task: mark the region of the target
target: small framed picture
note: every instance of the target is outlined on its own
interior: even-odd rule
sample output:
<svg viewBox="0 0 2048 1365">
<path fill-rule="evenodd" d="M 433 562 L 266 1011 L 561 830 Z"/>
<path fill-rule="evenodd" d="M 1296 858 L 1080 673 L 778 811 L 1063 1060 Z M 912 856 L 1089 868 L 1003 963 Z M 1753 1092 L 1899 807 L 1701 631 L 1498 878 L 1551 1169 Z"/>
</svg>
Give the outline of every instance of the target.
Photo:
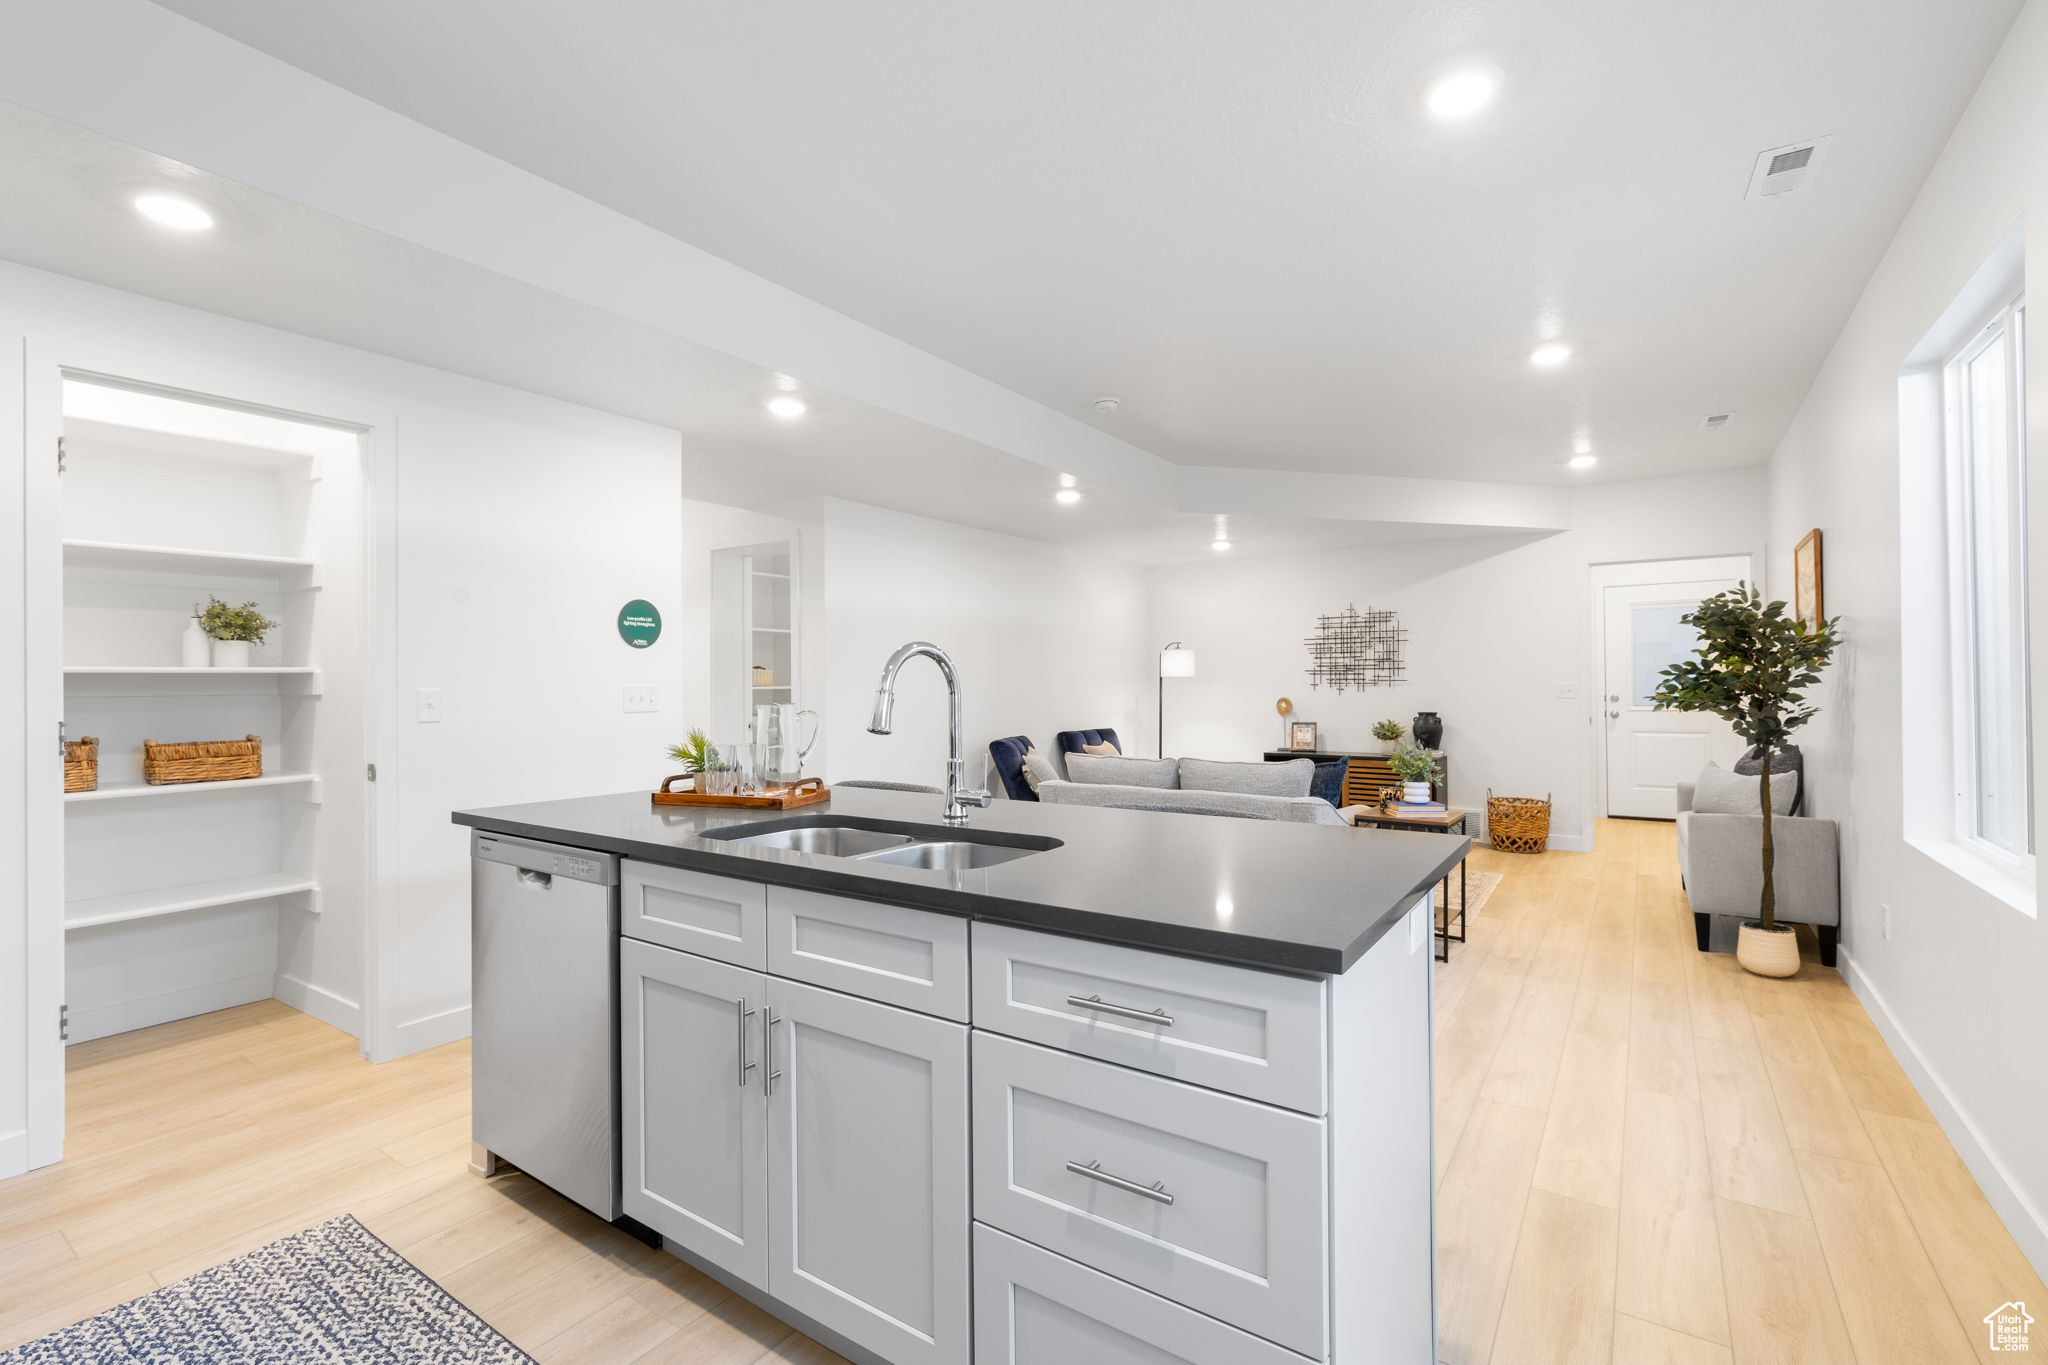
<svg viewBox="0 0 2048 1365">
<path fill-rule="evenodd" d="M 1296 721 L 1289 722 L 1289 747 L 1294 750 L 1311 751 L 1317 749 L 1318 729 L 1317 722 Z"/>
<path fill-rule="evenodd" d="M 1822 535 L 1820 529 L 1814 529 L 1799 541 L 1794 551 L 1795 610 L 1797 618 L 1813 630 L 1818 630 L 1825 617 L 1823 592 Z"/>
</svg>

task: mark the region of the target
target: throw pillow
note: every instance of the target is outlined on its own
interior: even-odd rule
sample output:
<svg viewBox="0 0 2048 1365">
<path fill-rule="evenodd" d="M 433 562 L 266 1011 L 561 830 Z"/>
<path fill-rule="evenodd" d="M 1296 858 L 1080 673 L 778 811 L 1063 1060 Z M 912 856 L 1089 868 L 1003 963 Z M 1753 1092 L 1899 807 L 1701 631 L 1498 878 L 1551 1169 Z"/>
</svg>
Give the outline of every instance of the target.
<svg viewBox="0 0 2048 1365">
<path fill-rule="evenodd" d="M 1736 774 L 1710 763 L 1700 774 L 1695 786 L 1692 810 L 1702 814 L 1759 814 L 1761 809 L 1760 776 Z M 1774 768 L 1772 776 L 1772 810 L 1775 815 L 1789 815 L 1797 795 L 1798 775 L 1793 773 L 1780 773 Z"/>
<path fill-rule="evenodd" d="M 1067 769 L 1069 780 L 1076 783 L 1096 785 L 1118 785 L 1159 789 L 1172 789 L 1178 786 L 1178 759 L 1145 759 L 1103 755 L 1081 752 L 1067 755 Z"/>
<path fill-rule="evenodd" d="M 1084 744 L 1081 752 L 1092 755 L 1101 756 L 1120 756 L 1120 751 L 1114 744 L 1107 742 L 1096 744 Z"/>
<path fill-rule="evenodd" d="M 1042 782 L 1059 780 L 1058 770 L 1049 759 L 1034 747 L 1026 751 L 1021 764 L 1023 777 L 1032 791 L 1039 791 Z"/>
<path fill-rule="evenodd" d="M 1308 796 L 1315 769 L 1313 761 L 1306 758 L 1275 762 L 1230 762 L 1187 758 L 1180 761 L 1180 784 L 1182 788 L 1247 795 L 1298 797 Z"/>
<path fill-rule="evenodd" d="M 1314 774 L 1310 784 L 1309 794 L 1329 802 L 1332 806 L 1343 808 L 1343 791 L 1348 773 L 1348 757 L 1315 763 Z"/>
</svg>

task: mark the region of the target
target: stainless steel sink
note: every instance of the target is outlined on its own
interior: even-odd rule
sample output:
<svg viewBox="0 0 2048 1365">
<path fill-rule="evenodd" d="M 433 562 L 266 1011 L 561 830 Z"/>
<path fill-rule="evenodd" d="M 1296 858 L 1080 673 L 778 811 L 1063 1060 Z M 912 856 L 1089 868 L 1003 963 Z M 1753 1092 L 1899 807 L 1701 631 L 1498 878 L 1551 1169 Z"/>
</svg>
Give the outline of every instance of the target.
<svg viewBox="0 0 2048 1365">
<path fill-rule="evenodd" d="M 951 840 L 943 841 L 915 842 L 856 855 L 858 861 L 924 869 L 965 870 L 989 867 L 1030 855 L 1041 850 L 1013 846 Z"/>
<path fill-rule="evenodd" d="M 733 843 L 837 857 L 857 857 L 911 843 L 911 835 L 836 825 L 810 825 L 749 834 L 737 832 L 729 834 L 719 831 L 708 832 L 705 837 L 725 840 Z"/>
</svg>

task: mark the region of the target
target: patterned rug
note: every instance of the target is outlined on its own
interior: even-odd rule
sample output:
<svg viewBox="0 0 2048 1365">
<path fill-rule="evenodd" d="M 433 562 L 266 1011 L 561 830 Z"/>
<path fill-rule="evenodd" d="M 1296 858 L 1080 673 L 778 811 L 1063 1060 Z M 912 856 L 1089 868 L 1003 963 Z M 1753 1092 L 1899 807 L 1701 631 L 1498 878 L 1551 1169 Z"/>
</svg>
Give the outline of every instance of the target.
<svg viewBox="0 0 2048 1365">
<path fill-rule="evenodd" d="M 0 1355 L 0 1365 L 535 1365 L 534 1361 L 351 1217 L 344 1216 L 230 1261 Z"/>
<path fill-rule="evenodd" d="M 1464 908 L 1469 913 L 1477 915 L 1503 879 L 1503 874 L 1499 873 L 1468 869 L 1465 874 L 1466 892 L 1469 902 Z M 1460 878 L 1455 868 L 1450 876 L 1447 903 L 1454 917 L 1459 910 L 1460 894 Z"/>
</svg>

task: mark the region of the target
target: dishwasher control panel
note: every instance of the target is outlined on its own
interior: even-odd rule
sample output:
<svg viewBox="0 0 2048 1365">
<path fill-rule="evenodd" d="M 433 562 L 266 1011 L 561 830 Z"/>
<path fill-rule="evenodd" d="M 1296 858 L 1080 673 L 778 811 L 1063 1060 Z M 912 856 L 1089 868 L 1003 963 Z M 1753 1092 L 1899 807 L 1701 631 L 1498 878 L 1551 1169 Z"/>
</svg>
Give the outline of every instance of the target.
<svg viewBox="0 0 2048 1365">
<path fill-rule="evenodd" d="M 610 855 L 598 855 L 537 840 L 515 839 L 479 832 L 472 837 L 472 856 L 481 860 L 506 864 L 525 871 L 605 886 L 616 885 L 618 880 L 618 859 Z"/>
</svg>

